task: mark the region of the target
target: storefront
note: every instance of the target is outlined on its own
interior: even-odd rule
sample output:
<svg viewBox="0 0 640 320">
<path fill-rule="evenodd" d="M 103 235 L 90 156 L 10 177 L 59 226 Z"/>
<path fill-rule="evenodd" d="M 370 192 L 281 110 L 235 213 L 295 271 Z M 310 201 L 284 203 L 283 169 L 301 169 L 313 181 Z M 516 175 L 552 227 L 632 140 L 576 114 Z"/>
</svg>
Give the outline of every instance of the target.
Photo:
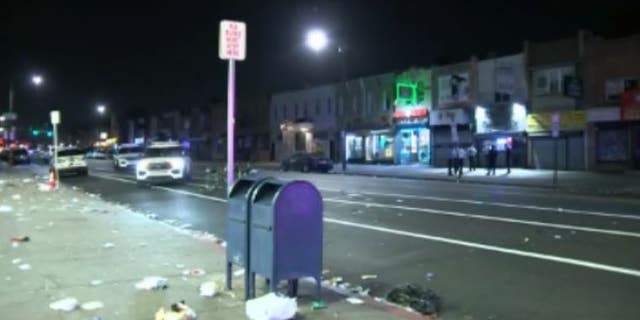
<svg viewBox="0 0 640 320">
<path fill-rule="evenodd" d="M 436 166 L 447 166 L 449 156 L 452 147 L 459 146 L 466 148 L 473 144 L 474 140 L 470 118 L 471 109 L 467 108 L 457 108 L 453 109 L 443 109 L 435 110 L 430 114 L 429 121 L 432 140 L 432 144 L 431 148 L 432 154 L 432 159 L 431 163 Z"/>
<path fill-rule="evenodd" d="M 394 162 L 395 150 L 395 137 L 391 129 L 382 129 L 378 130 L 363 130 L 347 133 L 345 137 L 346 145 L 346 153 L 347 161 L 351 163 L 384 163 L 391 164 Z"/>
<path fill-rule="evenodd" d="M 505 154 L 506 148 L 511 148 L 511 167 L 527 167 L 527 140 L 526 129 L 527 113 L 526 108 L 523 104 L 517 103 L 493 103 L 495 104 L 484 106 L 476 106 L 474 116 L 476 129 L 475 140 L 474 142 L 478 151 L 478 162 L 479 166 L 487 166 L 486 154 L 493 145 L 498 152 L 498 157 L 497 162 L 499 167 L 506 163 Z"/>
<path fill-rule="evenodd" d="M 554 112 L 532 113 L 527 116 L 528 152 L 528 167 L 536 169 L 553 169 L 555 162 L 555 154 L 557 150 L 558 169 L 563 170 L 585 170 L 585 140 L 586 112 L 583 110 L 575 110 L 573 111 L 567 111 L 555 112 L 559 118 L 559 134 L 557 138 L 553 138 L 552 131 L 553 123 L 552 119 Z M 557 149 L 556 148 L 556 143 L 555 139 L 557 139 Z"/>
<path fill-rule="evenodd" d="M 430 148 L 430 131 L 428 125 L 428 109 L 424 106 L 406 106 L 395 111 L 393 116 L 395 125 L 396 138 L 396 154 L 395 163 L 400 164 L 411 164 L 415 163 L 430 164 L 431 159 Z"/>
</svg>

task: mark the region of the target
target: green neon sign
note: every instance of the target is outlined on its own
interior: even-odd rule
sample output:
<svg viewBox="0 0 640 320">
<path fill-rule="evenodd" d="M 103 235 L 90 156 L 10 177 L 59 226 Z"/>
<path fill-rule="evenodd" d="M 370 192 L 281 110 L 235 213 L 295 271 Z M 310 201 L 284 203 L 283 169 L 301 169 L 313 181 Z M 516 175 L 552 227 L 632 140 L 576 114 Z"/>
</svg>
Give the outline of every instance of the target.
<svg viewBox="0 0 640 320">
<path fill-rule="evenodd" d="M 408 82 L 396 82 L 396 101 L 398 106 L 411 105 L 417 105 L 417 92 L 418 86 L 416 83 Z"/>
</svg>

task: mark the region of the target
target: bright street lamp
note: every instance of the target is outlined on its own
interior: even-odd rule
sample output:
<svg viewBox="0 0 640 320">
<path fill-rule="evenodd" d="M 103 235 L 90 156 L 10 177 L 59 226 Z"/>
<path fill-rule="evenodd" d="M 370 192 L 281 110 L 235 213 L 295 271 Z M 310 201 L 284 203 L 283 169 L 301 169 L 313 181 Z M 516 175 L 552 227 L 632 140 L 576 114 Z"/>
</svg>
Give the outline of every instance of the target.
<svg viewBox="0 0 640 320">
<path fill-rule="evenodd" d="M 43 78 L 39 75 L 35 75 L 33 76 L 32 77 L 32 83 L 37 86 L 40 86 L 42 84 L 43 80 Z"/>
<path fill-rule="evenodd" d="M 106 106 L 104 105 L 98 105 L 96 108 L 97 112 L 102 115 L 106 112 Z"/>
<path fill-rule="evenodd" d="M 318 29 L 314 29 L 307 32 L 306 37 L 306 45 L 312 50 L 317 52 L 323 50 L 327 45 L 329 41 L 327 35 L 323 30 Z"/>
</svg>

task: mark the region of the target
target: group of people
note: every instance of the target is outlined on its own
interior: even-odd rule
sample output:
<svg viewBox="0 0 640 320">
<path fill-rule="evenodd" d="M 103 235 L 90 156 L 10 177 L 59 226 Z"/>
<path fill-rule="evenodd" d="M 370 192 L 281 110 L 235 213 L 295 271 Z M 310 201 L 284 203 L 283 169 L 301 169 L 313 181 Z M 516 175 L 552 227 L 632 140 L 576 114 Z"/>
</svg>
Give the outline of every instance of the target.
<svg viewBox="0 0 640 320">
<path fill-rule="evenodd" d="M 460 146 L 454 146 L 450 152 L 448 164 L 448 176 L 457 176 L 458 179 L 462 177 L 464 169 L 464 162 L 465 158 L 468 158 L 469 172 L 476 171 L 477 169 L 477 159 L 478 151 L 473 144 L 465 149 Z M 489 149 L 486 152 L 487 162 L 487 176 L 496 174 L 496 171 L 498 152 L 495 145 L 491 145 Z M 507 174 L 511 173 L 511 145 L 505 145 L 505 163 L 507 170 Z"/>
</svg>

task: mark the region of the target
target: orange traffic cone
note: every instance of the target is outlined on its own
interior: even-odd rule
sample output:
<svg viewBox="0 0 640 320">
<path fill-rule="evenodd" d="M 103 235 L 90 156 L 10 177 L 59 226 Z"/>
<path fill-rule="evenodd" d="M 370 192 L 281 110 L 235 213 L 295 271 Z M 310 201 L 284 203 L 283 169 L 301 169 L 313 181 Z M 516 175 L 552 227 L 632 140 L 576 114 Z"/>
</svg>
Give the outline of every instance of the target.
<svg viewBox="0 0 640 320">
<path fill-rule="evenodd" d="M 50 190 L 55 190 L 57 186 L 56 173 L 54 167 L 50 168 L 49 177 L 49 184 Z"/>
</svg>

